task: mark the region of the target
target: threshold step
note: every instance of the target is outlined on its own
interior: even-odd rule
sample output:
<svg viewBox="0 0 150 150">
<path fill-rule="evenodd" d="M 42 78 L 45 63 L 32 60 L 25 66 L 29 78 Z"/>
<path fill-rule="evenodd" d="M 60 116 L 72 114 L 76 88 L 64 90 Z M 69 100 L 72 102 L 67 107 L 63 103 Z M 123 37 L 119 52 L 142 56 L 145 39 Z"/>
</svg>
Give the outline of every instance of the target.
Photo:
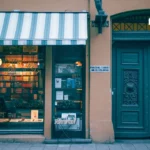
<svg viewBox="0 0 150 150">
<path fill-rule="evenodd" d="M 118 143 L 126 143 L 124 144 L 129 143 L 135 143 L 133 144 L 139 143 L 137 144 L 141 143 L 139 144 L 144 143 L 150 143 L 150 139 L 116 139 L 115 142 Z"/>
<path fill-rule="evenodd" d="M 75 144 L 85 144 L 92 143 L 92 140 L 90 139 L 83 139 L 77 138 L 73 138 L 71 139 L 45 139 L 44 142 L 46 144 L 70 144 L 68 143 Z"/>
</svg>

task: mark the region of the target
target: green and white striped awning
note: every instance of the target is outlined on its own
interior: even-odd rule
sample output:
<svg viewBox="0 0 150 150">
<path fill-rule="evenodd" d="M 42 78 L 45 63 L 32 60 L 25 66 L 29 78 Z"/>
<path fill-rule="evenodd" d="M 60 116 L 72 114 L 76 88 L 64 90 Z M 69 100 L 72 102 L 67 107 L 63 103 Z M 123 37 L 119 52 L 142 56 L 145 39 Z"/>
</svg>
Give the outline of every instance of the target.
<svg viewBox="0 0 150 150">
<path fill-rule="evenodd" d="M 6 13 L 1 12 L 0 15 L 0 45 L 84 45 L 86 44 L 87 36 L 87 13 L 40 13 L 8 12 L 4 12 Z"/>
</svg>

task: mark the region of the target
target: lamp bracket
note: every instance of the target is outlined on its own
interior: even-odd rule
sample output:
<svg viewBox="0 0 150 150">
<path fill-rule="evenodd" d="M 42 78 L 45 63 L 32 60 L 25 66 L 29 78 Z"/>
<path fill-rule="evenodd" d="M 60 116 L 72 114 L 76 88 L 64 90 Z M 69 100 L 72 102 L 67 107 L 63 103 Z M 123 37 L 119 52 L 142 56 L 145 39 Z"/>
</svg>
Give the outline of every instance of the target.
<svg viewBox="0 0 150 150">
<path fill-rule="evenodd" d="M 108 27 L 109 25 L 109 23 L 110 22 L 106 21 L 108 16 L 105 12 L 102 7 L 102 0 L 94 0 L 95 2 L 95 4 L 97 11 L 98 14 L 95 15 L 95 21 L 92 21 L 92 26 L 98 27 L 98 33 L 102 33 L 102 28 L 104 27 Z"/>
<path fill-rule="evenodd" d="M 95 16 L 95 20 L 93 21 L 92 22 L 92 26 L 94 27 L 98 27 L 98 33 L 102 33 L 102 28 L 105 27 L 109 27 L 109 21 L 105 20 L 107 19 L 107 15 L 104 11 L 103 13 L 101 13 Z"/>
<path fill-rule="evenodd" d="M 92 27 L 98 27 L 98 24 L 94 21 L 96 20 L 93 20 L 91 21 Z M 101 26 L 104 27 L 109 27 L 109 21 L 107 21 Z"/>
</svg>

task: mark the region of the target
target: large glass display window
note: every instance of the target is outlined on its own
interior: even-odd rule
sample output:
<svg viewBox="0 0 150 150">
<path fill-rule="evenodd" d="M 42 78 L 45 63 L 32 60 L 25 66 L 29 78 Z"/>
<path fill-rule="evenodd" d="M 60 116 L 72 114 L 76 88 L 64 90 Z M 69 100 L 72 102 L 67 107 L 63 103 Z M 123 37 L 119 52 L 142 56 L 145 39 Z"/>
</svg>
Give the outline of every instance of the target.
<svg viewBox="0 0 150 150">
<path fill-rule="evenodd" d="M 45 55 L 45 51 L 44 47 L 32 46 L 1 46 L 0 49 L 0 132 L 12 130 L 11 131 L 19 130 L 23 132 L 32 132 L 34 131 L 38 133 L 43 131 L 44 106 L 44 99 L 45 65 L 44 59 Z"/>
</svg>

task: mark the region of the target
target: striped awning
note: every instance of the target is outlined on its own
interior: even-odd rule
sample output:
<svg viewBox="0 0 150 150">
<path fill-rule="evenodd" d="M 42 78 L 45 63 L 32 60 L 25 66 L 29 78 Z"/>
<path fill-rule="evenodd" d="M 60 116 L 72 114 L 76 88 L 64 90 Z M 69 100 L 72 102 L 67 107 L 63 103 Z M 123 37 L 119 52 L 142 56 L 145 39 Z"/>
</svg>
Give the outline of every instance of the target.
<svg viewBox="0 0 150 150">
<path fill-rule="evenodd" d="M 11 12 L 7 12 L 5 13 L 1 12 L 0 15 L 0 45 L 84 45 L 86 44 L 87 36 L 87 13 L 37 13 Z"/>
</svg>

